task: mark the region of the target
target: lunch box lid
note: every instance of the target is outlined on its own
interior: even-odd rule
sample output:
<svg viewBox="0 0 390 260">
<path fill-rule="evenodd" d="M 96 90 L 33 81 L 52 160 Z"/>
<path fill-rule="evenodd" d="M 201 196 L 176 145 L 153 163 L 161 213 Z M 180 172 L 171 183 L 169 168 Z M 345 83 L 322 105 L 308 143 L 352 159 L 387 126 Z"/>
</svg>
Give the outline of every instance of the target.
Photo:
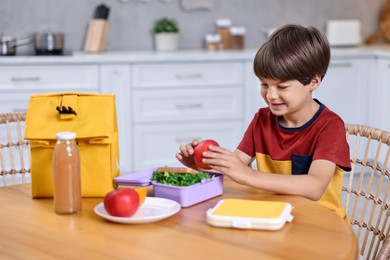
<svg viewBox="0 0 390 260">
<path fill-rule="evenodd" d="M 114 182 L 118 185 L 123 186 L 148 186 L 153 184 L 156 185 L 165 186 L 169 186 L 171 185 L 167 185 L 161 184 L 151 180 L 153 173 L 154 172 L 160 168 L 161 167 L 150 167 L 152 168 L 143 169 L 138 171 L 132 172 L 124 172 L 119 176 L 114 178 Z M 211 173 L 211 179 L 209 179 L 205 180 L 200 183 L 199 184 L 214 180 L 215 177 L 221 176 L 221 174 Z M 177 186 L 175 187 L 182 188 L 188 188 L 191 186 Z"/>
<path fill-rule="evenodd" d="M 151 167 L 153 168 L 149 168 L 133 172 L 123 172 L 122 175 L 114 178 L 114 182 L 118 185 L 129 186 L 148 186 L 152 184 L 151 181 L 152 176 L 154 171 L 156 171 L 158 167 Z"/>
<path fill-rule="evenodd" d="M 246 199 L 222 199 L 212 208 L 207 211 L 207 222 L 211 225 L 219 227 L 226 227 L 244 229 L 280 230 L 284 226 L 286 222 L 291 222 L 293 219 L 291 212 L 293 208 L 291 204 L 286 202 L 274 201 L 244 200 Z"/>
</svg>

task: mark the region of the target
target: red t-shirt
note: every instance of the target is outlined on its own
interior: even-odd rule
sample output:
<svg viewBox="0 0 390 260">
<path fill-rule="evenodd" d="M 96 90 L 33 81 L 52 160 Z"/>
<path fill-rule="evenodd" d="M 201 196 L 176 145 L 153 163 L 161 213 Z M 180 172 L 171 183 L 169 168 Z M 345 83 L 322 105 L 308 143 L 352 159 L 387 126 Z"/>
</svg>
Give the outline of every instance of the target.
<svg viewBox="0 0 390 260">
<path fill-rule="evenodd" d="M 344 123 L 342 119 L 336 114 L 328 109 L 325 105 L 316 100 L 320 104 L 320 108 L 311 120 L 302 126 L 297 128 L 286 128 L 279 124 L 277 116 L 271 113 L 270 108 L 261 108 L 255 115 L 252 121 L 248 127 L 241 142 L 237 148 L 252 157 L 256 157 L 258 170 L 263 172 L 289 174 L 307 174 L 312 161 L 314 160 L 321 159 L 332 161 L 337 165 L 335 172 L 326 192 L 320 200 L 324 205 L 335 210 L 344 217 L 345 213 L 341 205 L 341 189 L 343 173 L 351 170 L 349 148 L 346 138 Z"/>
</svg>

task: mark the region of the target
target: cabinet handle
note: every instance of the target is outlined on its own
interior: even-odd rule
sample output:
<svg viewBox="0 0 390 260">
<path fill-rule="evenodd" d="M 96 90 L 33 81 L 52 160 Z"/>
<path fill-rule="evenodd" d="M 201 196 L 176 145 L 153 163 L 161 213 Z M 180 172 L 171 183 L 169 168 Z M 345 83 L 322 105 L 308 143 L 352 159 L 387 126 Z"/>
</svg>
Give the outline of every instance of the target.
<svg viewBox="0 0 390 260">
<path fill-rule="evenodd" d="M 176 74 L 176 78 L 180 80 L 185 79 L 198 79 L 202 78 L 202 74 L 200 73 L 196 73 L 198 74 Z"/>
<path fill-rule="evenodd" d="M 176 104 L 175 106 L 176 108 L 181 110 L 186 109 L 198 109 L 203 107 L 204 106 L 200 103 L 195 103 L 191 104 Z"/>
<path fill-rule="evenodd" d="M 114 70 L 110 73 L 115 76 L 122 74 L 119 72 L 121 71 L 114 69 L 116 70 Z"/>
<path fill-rule="evenodd" d="M 330 67 L 352 67 L 352 63 L 350 62 L 342 62 L 338 63 L 330 63 Z"/>
<path fill-rule="evenodd" d="M 181 137 L 175 139 L 175 140 L 177 144 L 186 144 L 191 142 L 195 139 L 199 141 L 202 140 L 202 137 L 198 137 L 184 138 L 186 137 L 180 138 Z"/>
<path fill-rule="evenodd" d="M 41 81 L 41 78 L 39 77 L 12 77 L 11 80 L 13 82 L 22 82 L 26 81 L 33 82 Z"/>
</svg>

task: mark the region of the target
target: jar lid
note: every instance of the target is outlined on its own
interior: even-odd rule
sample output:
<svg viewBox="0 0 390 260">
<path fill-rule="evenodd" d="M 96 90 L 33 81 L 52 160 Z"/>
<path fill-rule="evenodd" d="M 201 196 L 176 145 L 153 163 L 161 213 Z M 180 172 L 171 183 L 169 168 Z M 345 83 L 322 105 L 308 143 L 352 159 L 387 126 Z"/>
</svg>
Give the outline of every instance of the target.
<svg viewBox="0 0 390 260">
<path fill-rule="evenodd" d="M 217 19 L 216 21 L 216 25 L 219 27 L 230 27 L 232 23 L 230 19 Z"/>
<path fill-rule="evenodd" d="M 76 133 L 74 132 L 58 132 L 56 135 L 57 140 L 69 140 L 76 139 Z"/>
<path fill-rule="evenodd" d="M 233 35 L 244 35 L 246 32 L 246 28 L 244 27 L 231 27 L 230 29 L 230 33 Z"/>
<path fill-rule="evenodd" d="M 218 34 L 206 34 L 205 37 L 205 41 L 208 43 L 219 43 L 221 40 L 221 36 Z"/>
</svg>

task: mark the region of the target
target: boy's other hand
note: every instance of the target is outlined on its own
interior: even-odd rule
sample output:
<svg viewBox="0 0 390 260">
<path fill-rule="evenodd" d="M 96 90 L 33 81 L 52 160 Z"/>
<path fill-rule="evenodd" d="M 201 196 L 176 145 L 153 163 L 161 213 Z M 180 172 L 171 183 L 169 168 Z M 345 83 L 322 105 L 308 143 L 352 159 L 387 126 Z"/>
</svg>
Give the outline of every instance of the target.
<svg viewBox="0 0 390 260">
<path fill-rule="evenodd" d="M 180 145 L 179 150 L 180 148 L 180 152 L 176 154 L 176 158 L 184 165 L 191 168 L 196 169 L 197 169 L 197 167 L 195 163 L 193 158 L 194 152 L 194 147 L 196 147 L 199 143 L 199 141 L 195 139 L 192 142 L 184 145 Z"/>
</svg>

